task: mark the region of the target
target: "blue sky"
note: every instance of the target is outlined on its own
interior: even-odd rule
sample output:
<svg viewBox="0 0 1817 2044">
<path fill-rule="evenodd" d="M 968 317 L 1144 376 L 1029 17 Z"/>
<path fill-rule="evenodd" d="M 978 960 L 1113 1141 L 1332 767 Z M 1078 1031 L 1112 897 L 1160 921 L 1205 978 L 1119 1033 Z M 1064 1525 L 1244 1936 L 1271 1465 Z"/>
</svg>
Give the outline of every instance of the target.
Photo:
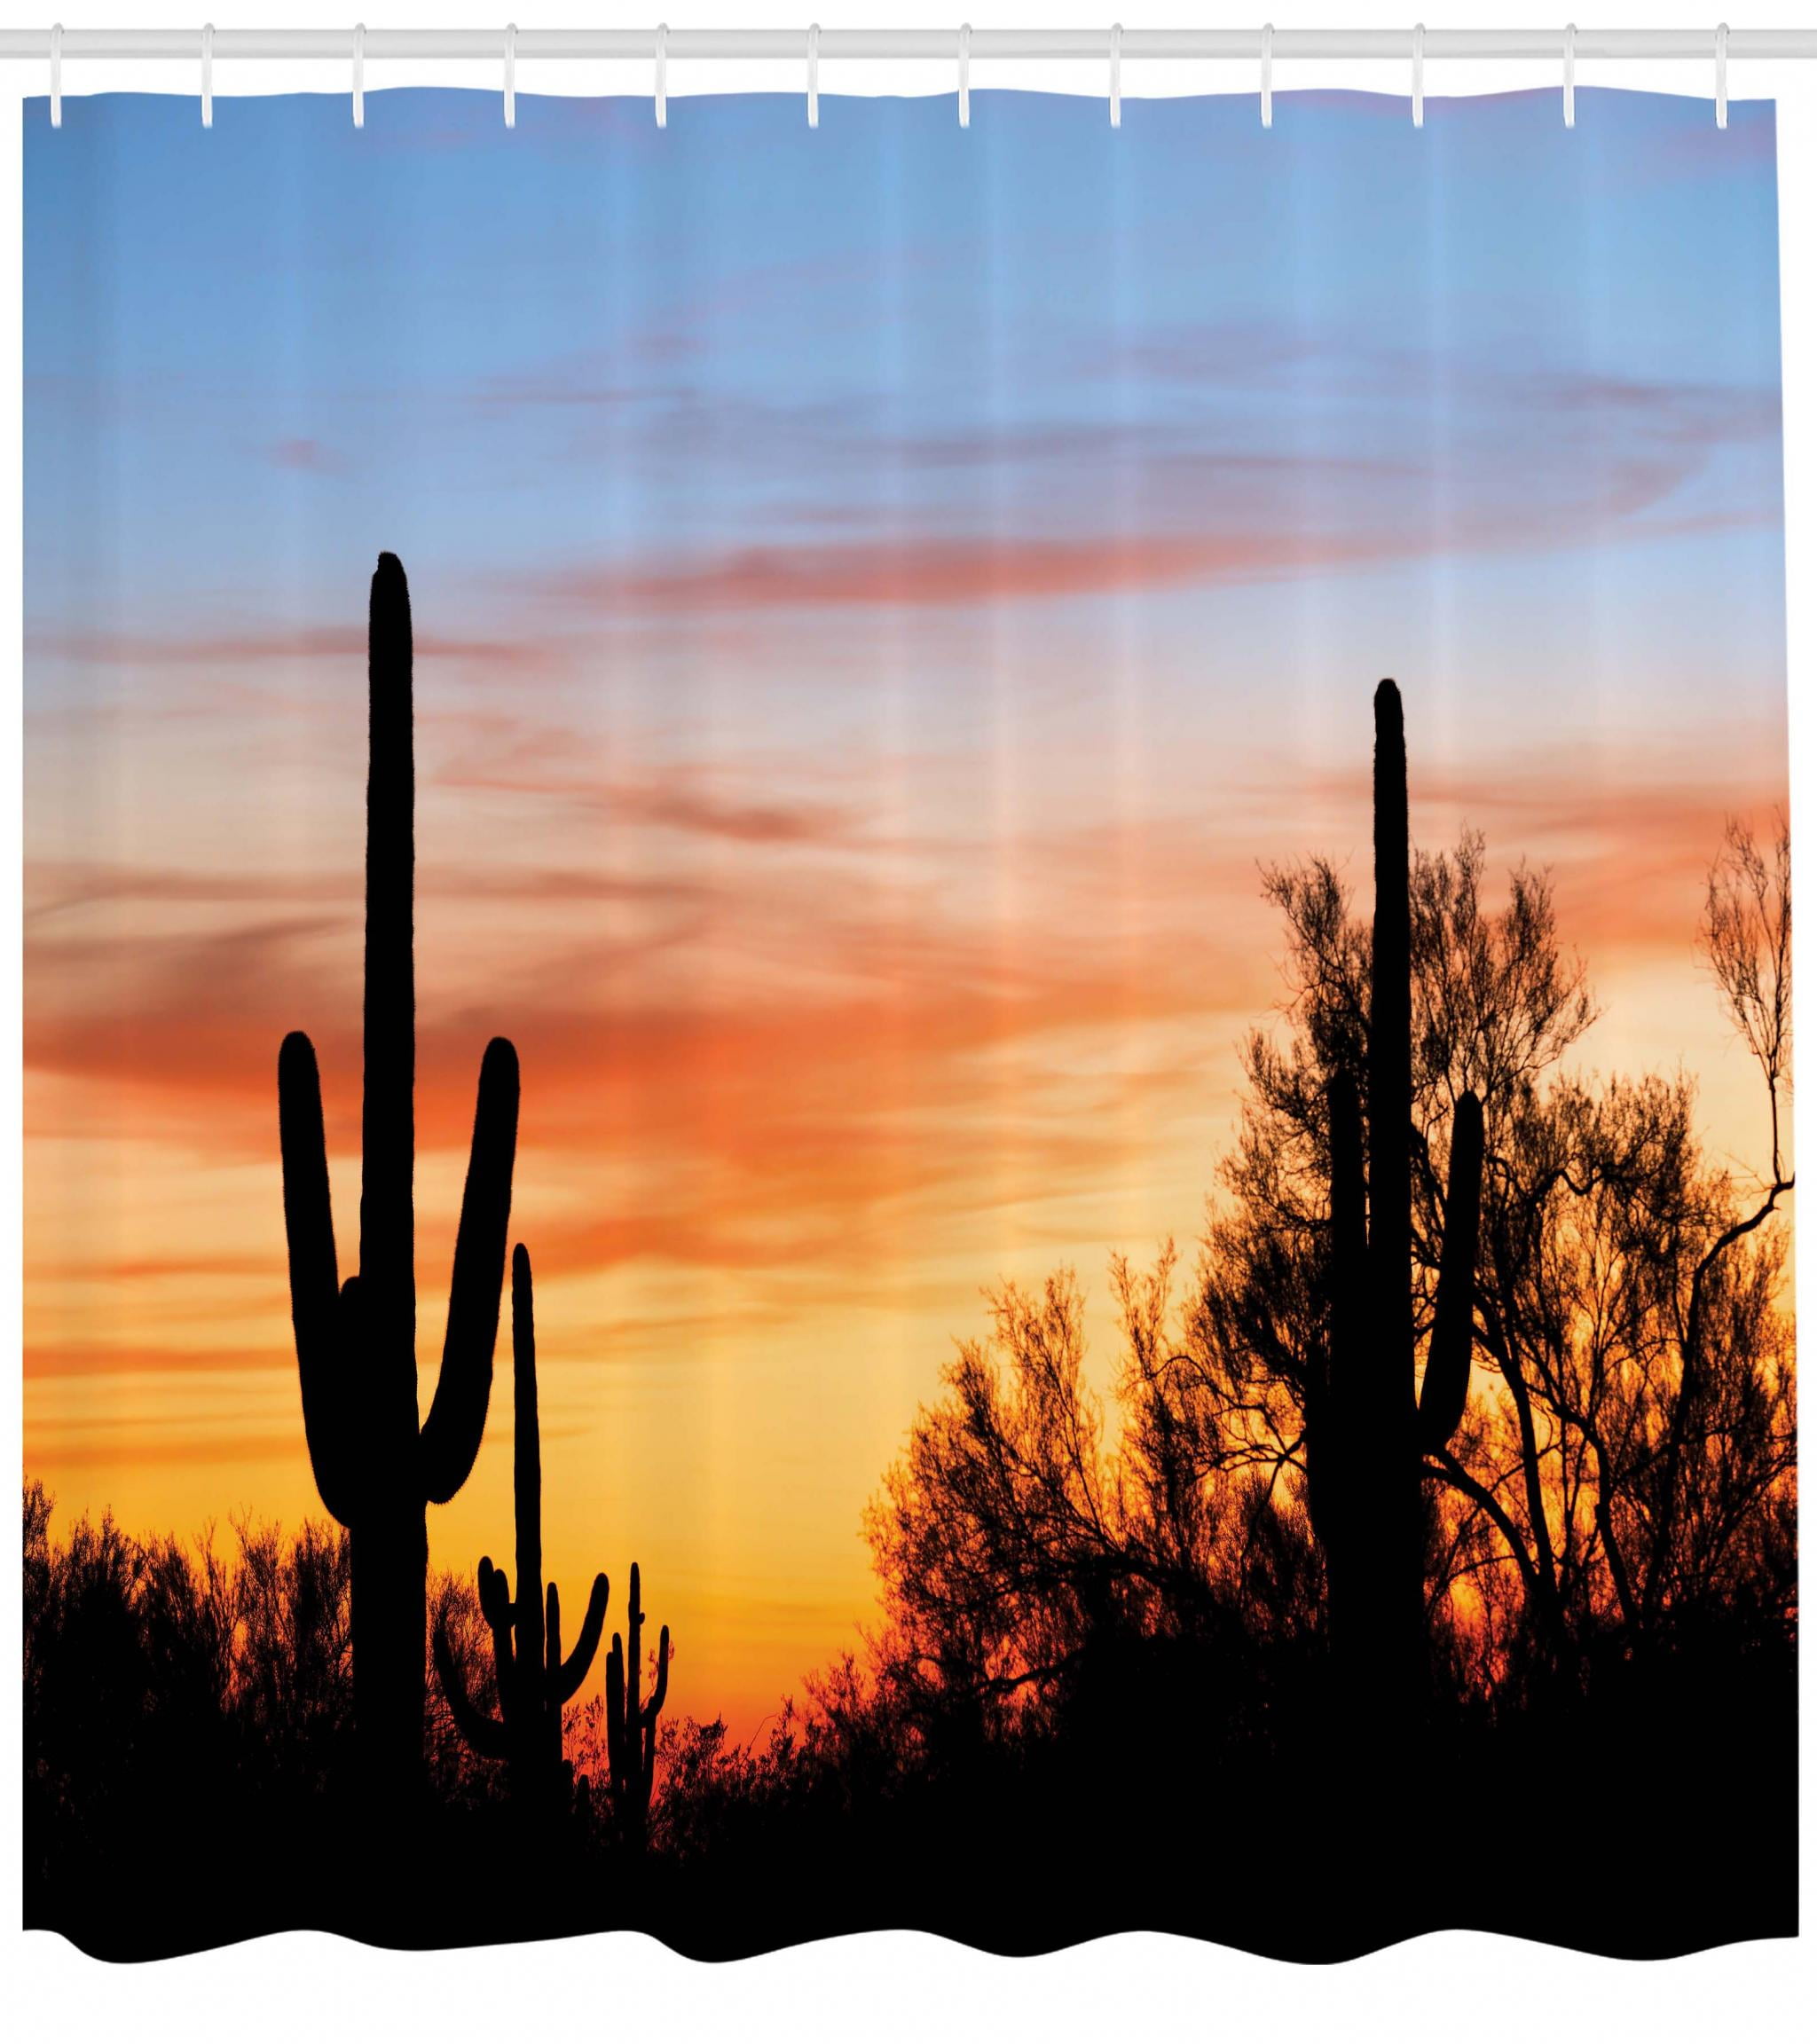
<svg viewBox="0 0 1817 2044">
<path fill-rule="evenodd" d="M 72 103 L 60 134 L 34 102 L 28 123 L 27 347 L 31 626 L 54 632 L 69 611 L 130 633 L 273 604 L 265 564 L 284 561 L 286 609 L 312 618 L 383 531 L 443 567 L 476 615 L 504 585 L 770 543 L 890 535 L 1097 540 L 1107 521 L 1145 538 L 1201 530 L 1207 499 L 1255 499 L 1249 530 L 1387 539 L 1392 552 L 1531 552 L 1522 521 L 1594 531 L 1601 575 L 1632 579 L 1667 643 L 1709 632 L 1707 594 L 1663 546 L 1611 563 L 1609 542 L 1664 521 L 1744 519 L 1744 537 L 1701 553 L 1733 591 L 1775 572 L 1778 374 L 1772 107 L 1739 104 L 1725 133 L 1695 101 L 1587 90 L 1570 133 L 1548 91 L 1430 104 L 1422 131 L 1394 96 L 1282 95 L 1271 132 L 1246 97 L 1136 103 L 1115 132 L 1095 99 L 979 93 L 969 132 L 943 99 L 830 101 L 812 132 L 795 94 L 680 101 L 660 132 L 645 100 L 523 99 L 510 133 L 491 93 L 374 93 L 359 132 L 341 94 L 223 103 L 207 132 L 185 98 L 133 96 Z M 1526 611 L 1519 566 L 1478 594 L 1491 614 Z M 1624 482 L 1642 501 L 1608 518 Z"/>
</svg>

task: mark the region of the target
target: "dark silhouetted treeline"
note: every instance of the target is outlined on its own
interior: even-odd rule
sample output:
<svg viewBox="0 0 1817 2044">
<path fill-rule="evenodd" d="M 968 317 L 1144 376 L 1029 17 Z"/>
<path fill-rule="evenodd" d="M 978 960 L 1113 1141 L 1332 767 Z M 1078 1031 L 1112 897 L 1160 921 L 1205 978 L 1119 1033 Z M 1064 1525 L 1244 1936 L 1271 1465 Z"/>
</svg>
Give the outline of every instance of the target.
<svg viewBox="0 0 1817 2044">
<path fill-rule="evenodd" d="M 664 1728 L 647 1845 L 627 1845 L 612 1813 L 602 1694 L 565 1714 L 572 1807 L 526 1821 L 499 1765 L 475 1758 L 431 1685 L 422 1803 L 378 1883 L 361 1877 L 365 1812 L 335 1782 L 351 1763 L 345 1535 L 236 1529 L 232 1552 L 131 1539 L 106 1521 L 47 1538 L 48 1498 L 27 1486 L 25 1566 L 25 1916 L 103 1957 L 153 1957 L 288 1927 L 324 1927 L 389 1946 L 437 1946 L 639 1926 L 695 1956 L 728 1957 L 851 1930 L 919 1926 L 1005 1953 L 1037 1952 L 1120 1929 L 1162 1929 L 1294 1958 L 1337 1959 L 1428 1928 L 1475 1926 L 1638 1956 L 1796 1929 L 1795 1669 L 1789 1633 L 1712 1632 L 1639 1663 L 1612 1655 L 1569 1696 L 1446 1695 L 1426 1723 L 1419 1796 L 1358 1855 L 1340 1821 L 1348 1757 L 1327 1743 L 1330 1694 L 1317 1556 L 1248 1492 L 1217 1576 L 1160 1584 L 1128 1567 L 1095 1570 L 1072 1548 L 1028 1590 L 1028 1621 L 1050 1626 L 1051 1659 L 1025 1694 L 930 1666 L 893 1629 L 812 1682 L 746 1746 L 691 1718 Z M 440 1578 L 429 1598 L 480 1706 L 493 1707 L 488 1632 L 470 1589 Z"/>
</svg>

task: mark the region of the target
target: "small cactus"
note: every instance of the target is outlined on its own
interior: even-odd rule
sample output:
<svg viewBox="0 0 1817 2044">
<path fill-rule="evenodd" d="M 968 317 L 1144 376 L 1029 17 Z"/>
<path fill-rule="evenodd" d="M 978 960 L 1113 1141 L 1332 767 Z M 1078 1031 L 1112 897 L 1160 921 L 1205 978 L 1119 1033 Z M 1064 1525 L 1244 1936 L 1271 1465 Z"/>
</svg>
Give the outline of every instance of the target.
<svg viewBox="0 0 1817 2044">
<path fill-rule="evenodd" d="M 492 1631 L 500 1717 L 492 1719 L 472 1703 L 442 1625 L 434 1641 L 437 1671 L 457 1727 L 477 1755 L 508 1763 L 514 1794 L 526 1804 L 550 1808 L 566 1797 L 570 1776 L 562 1755 L 562 1712 L 586 1678 L 599 1645 L 609 1595 L 608 1577 L 596 1575 L 578 1639 L 564 1660 L 558 1589 L 542 1579 L 540 1513 L 541 1481 L 532 1277 L 529 1254 L 522 1244 L 515 1249 L 512 1270 L 512 1312 L 515 1438 L 513 1450 L 518 1598 L 511 1599 L 507 1576 L 484 1557 L 478 1565 L 480 1606 Z"/>
<path fill-rule="evenodd" d="M 607 1665 L 606 1686 L 608 1750 L 612 1808 L 622 1835 L 636 1847 L 644 1844 L 654 1784 L 657 1719 L 666 1697 L 670 1656 L 670 1630 L 665 1624 L 660 1631 L 655 1688 L 648 1703 L 640 1703 L 642 1615 L 639 1566 L 633 1562 L 630 1570 L 629 1653 L 617 1632 L 613 1635 Z"/>
<path fill-rule="evenodd" d="M 464 1483 L 481 1444 L 490 1394 L 510 1203 L 518 1107 L 518 1064 L 510 1042 L 494 1038 L 484 1053 L 454 1258 L 442 1370 L 427 1421 L 418 1425 L 413 1250 L 414 1080 L 413 639 L 408 589 L 401 563 L 387 553 L 372 578 L 369 619 L 369 759 L 366 880 L 363 1145 L 358 1273 L 339 1282 L 318 1061 L 309 1038 L 298 1031 L 285 1038 L 279 1057 L 279 1131 L 293 1319 L 307 1444 L 323 1505 L 351 1534 L 353 1687 L 356 1741 L 368 1797 L 406 1796 L 422 1774 L 428 1554 L 426 1503 L 446 1503 Z"/>
</svg>

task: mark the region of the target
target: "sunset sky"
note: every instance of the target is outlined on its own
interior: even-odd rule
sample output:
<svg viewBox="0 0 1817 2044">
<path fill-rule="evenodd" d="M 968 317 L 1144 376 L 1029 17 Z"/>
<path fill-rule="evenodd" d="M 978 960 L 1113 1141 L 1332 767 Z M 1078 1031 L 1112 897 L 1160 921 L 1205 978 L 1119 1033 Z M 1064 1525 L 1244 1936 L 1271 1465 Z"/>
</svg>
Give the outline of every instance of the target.
<svg viewBox="0 0 1817 2044">
<path fill-rule="evenodd" d="M 428 1409 L 480 1051 L 493 1033 L 517 1042 L 524 1088 L 513 1225 L 539 1270 L 547 1564 L 570 1599 L 641 1561 L 647 1611 L 676 1636 L 672 1709 L 750 1729 L 873 1611 L 860 1513 L 992 1281 L 1077 1264 L 1107 1368 L 1105 1256 L 1194 1238 L 1238 1111 L 1237 1047 L 1280 997 L 1280 932 L 1257 884 L 1263 862 L 1329 850 L 1366 886 L 1371 690 L 1393 673 L 1406 695 L 1418 839 L 1484 830 L 1492 869 L 1546 862 L 1604 1009 L 1582 1063 L 1695 1072 L 1711 1143 L 1744 1169 L 1763 1160 L 1763 1115 L 1692 948 L 1704 872 L 1730 812 L 1764 818 L 1786 785 L 1777 243 L 1772 107 L 1583 90 L 1568 133 L 1555 90 L 1428 106 L 1416 132 L 1404 97 L 1279 94 L 1265 132 L 1253 96 L 1143 102 L 975 92 L 965 133 L 951 100 L 824 100 L 811 132 L 798 95 L 673 101 L 520 98 L 515 132 L 489 91 L 372 92 L 358 132 L 344 94 L 219 102 L 205 132 L 193 97 L 112 96 L 26 108 L 26 1466 L 59 1500 L 151 1530 L 319 1513 L 300 1427 L 276 1155 L 277 1045 L 303 1026 L 322 1057 L 343 1266 L 356 1239 L 366 584 L 381 548 L 408 570 L 417 625 L 420 1320 Z M 466 1571 L 511 1545 L 508 1361 L 474 1478 L 429 1523 L 433 1563 Z"/>
</svg>

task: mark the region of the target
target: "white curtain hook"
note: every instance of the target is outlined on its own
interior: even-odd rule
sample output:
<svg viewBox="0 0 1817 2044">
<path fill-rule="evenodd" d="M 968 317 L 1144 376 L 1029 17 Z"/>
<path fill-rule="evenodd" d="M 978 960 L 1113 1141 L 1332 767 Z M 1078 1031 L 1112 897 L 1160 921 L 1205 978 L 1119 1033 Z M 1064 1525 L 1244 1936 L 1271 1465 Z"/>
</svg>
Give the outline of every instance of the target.
<svg viewBox="0 0 1817 2044">
<path fill-rule="evenodd" d="M 353 123 L 357 129 L 363 129 L 365 110 L 364 100 L 365 24 L 356 24 L 353 34 L 352 93 Z"/>
<path fill-rule="evenodd" d="M 656 122 L 659 128 L 666 128 L 667 108 L 666 75 L 668 28 L 666 23 L 659 23 L 656 32 L 655 79 L 654 89 Z"/>
<path fill-rule="evenodd" d="M 515 22 L 507 25 L 504 35 L 504 65 L 503 104 L 504 122 L 507 129 L 515 129 L 515 75 L 517 28 Z"/>
<path fill-rule="evenodd" d="M 201 119 L 204 128 L 212 128 L 213 106 L 212 75 L 214 28 L 212 23 L 203 25 L 201 35 Z"/>
<path fill-rule="evenodd" d="M 962 128 L 970 128 L 970 94 L 969 72 L 971 30 L 968 22 L 961 26 L 959 33 L 958 76 L 958 95 L 959 123 Z"/>
<path fill-rule="evenodd" d="M 1110 33 L 1109 89 L 1109 107 L 1111 126 L 1121 128 L 1121 75 L 1122 26 L 1119 23 L 1113 25 Z"/>
<path fill-rule="evenodd" d="M 1728 122 L 1727 66 L 1729 30 L 1727 22 L 1719 25 L 1715 33 L 1715 66 L 1716 122 L 1719 129 L 1727 129 Z"/>
<path fill-rule="evenodd" d="M 807 33 L 807 121 L 810 128 L 817 129 L 819 122 L 819 89 L 818 77 L 820 28 L 818 22 L 810 25 Z"/>
<path fill-rule="evenodd" d="M 1563 43 L 1562 101 L 1564 124 L 1568 130 L 1575 128 L 1575 69 L 1577 28 L 1573 22 L 1565 27 Z"/>
<path fill-rule="evenodd" d="M 62 100 L 61 80 L 63 26 L 59 21 L 51 28 L 50 76 L 51 124 L 54 129 L 62 126 Z"/>
<path fill-rule="evenodd" d="M 1273 113 L 1272 99 L 1273 25 L 1269 22 L 1262 27 L 1260 83 L 1261 119 L 1263 128 L 1271 128 Z"/>
<path fill-rule="evenodd" d="M 1412 82 L 1412 104 L 1413 125 L 1417 128 L 1424 128 L 1424 59 L 1425 28 L 1423 22 L 1414 26 Z"/>
</svg>

